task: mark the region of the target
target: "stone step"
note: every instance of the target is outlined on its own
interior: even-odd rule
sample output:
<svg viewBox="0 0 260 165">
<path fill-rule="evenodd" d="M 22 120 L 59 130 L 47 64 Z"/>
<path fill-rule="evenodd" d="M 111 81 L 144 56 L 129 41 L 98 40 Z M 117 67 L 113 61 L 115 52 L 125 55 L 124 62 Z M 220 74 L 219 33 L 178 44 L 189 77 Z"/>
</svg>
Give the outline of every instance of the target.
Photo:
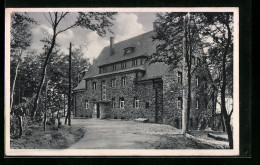
<svg viewBox="0 0 260 165">
<path fill-rule="evenodd" d="M 149 122 L 149 119 L 147 118 L 138 118 L 133 121 L 139 122 L 143 122 L 144 123 Z"/>
</svg>

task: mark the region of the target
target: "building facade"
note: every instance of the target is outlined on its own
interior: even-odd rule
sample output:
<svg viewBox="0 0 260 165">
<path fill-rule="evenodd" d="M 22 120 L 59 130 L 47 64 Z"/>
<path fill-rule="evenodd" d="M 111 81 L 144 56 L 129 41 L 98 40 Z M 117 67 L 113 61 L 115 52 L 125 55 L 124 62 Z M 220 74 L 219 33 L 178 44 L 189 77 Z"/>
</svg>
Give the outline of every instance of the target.
<svg viewBox="0 0 260 165">
<path fill-rule="evenodd" d="M 183 86 L 183 81 L 187 81 L 183 76 L 182 66 L 172 67 L 164 63 L 157 62 L 150 64 L 149 57 L 155 52 L 158 42 L 152 39 L 154 32 L 152 31 L 136 37 L 114 44 L 114 38 L 110 37 L 110 46 L 104 48 L 98 58 L 94 61 L 77 87 L 73 90 L 74 112 L 75 117 L 98 118 L 125 119 L 148 118 L 150 122 L 168 124 L 181 129 Z M 192 66 L 194 70 L 192 77 L 190 127 L 196 129 L 203 129 L 211 125 L 212 121 L 211 117 L 212 113 L 212 109 L 211 102 L 208 96 L 209 90 L 210 75 L 204 63 L 203 53 L 192 56 Z"/>
</svg>

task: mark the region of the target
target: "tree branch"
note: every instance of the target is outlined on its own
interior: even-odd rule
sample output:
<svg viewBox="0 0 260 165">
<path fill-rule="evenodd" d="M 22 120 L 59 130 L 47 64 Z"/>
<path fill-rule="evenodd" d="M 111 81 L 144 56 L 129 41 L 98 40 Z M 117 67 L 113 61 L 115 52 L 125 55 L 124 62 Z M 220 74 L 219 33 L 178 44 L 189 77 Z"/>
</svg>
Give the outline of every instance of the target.
<svg viewBox="0 0 260 165">
<path fill-rule="evenodd" d="M 49 15 L 52 23 L 51 23 L 54 27 L 54 22 L 52 18 L 51 13 L 49 11 Z"/>
<path fill-rule="evenodd" d="M 69 29 L 73 28 L 77 26 L 77 23 L 74 24 L 64 29 L 57 32 L 56 35 L 57 37 L 58 34 L 63 32 Z"/>
<path fill-rule="evenodd" d="M 58 25 L 59 23 L 69 12 L 65 12 L 63 15 L 63 11 L 57 23 Z"/>
<path fill-rule="evenodd" d="M 45 19 L 50 23 L 53 28 L 53 23 L 49 20 L 45 14 L 44 15 Z"/>
</svg>

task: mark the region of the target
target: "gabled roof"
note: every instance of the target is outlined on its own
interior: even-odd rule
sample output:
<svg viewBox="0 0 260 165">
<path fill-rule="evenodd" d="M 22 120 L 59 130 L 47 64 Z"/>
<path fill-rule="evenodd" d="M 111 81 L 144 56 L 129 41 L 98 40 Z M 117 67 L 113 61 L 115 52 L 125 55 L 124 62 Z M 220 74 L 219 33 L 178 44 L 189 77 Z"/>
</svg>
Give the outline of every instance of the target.
<svg viewBox="0 0 260 165">
<path fill-rule="evenodd" d="M 140 35 L 123 41 L 122 41 L 118 43 L 114 44 L 114 54 L 112 55 L 110 55 L 110 46 L 108 46 L 104 48 L 99 56 L 98 61 L 98 66 L 100 66 L 108 64 L 133 58 L 143 55 L 150 55 L 155 52 L 156 48 L 156 43 L 159 41 L 153 41 L 152 37 L 154 34 L 154 32 L 152 31 Z M 124 48 L 134 47 L 134 51 L 132 53 L 125 55 L 124 54 Z"/>
<path fill-rule="evenodd" d="M 82 80 L 74 90 L 80 90 L 85 89 L 85 83 L 84 79 L 95 77 L 99 76 L 99 66 L 105 65 L 125 60 L 141 56 L 149 56 L 156 52 L 156 45 L 157 45 L 159 41 L 153 41 L 152 36 L 154 35 L 154 31 L 150 31 L 141 35 L 122 41 L 118 43 L 114 44 L 114 54 L 110 56 L 110 46 L 105 47 L 100 54 L 97 59 L 93 61 L 93 65 L 90 66 L 89 69 L 86 74 Z M 146 80 L 152 78 L 160 77 L 165 74 L 169 67 L 167 64 L 156 62 L 158 63 L 149 64 L 149 61 L 140 69 L 146 71 L 145 75 L 142 79 L 142 80 Z M 124 49 L 129 47 L 134 47 L 134 51 L 130 54 L 124 55 Z M 130 70 L 135 68 L 129 68 Z M 124 70 L 119 70 L 122 71 Z"/>
</svg>

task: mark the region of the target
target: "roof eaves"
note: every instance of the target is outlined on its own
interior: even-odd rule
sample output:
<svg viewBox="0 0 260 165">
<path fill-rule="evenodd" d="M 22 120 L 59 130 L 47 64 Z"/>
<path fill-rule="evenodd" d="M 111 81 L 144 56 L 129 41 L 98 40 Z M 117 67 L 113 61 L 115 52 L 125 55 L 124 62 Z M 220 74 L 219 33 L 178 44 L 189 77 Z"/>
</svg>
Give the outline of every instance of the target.
<svg viewBox="0 0 260 165">
<path fill-rule="evenodd" d="M 86 79 L 97 78 L 105 76 L 109 76 L 114 74 L 127 73 L 135 71 L 144 71 L 146 70 L 142 67 L 137 67 L 139 68 L 130 68 L 122 70 L 118 70 L 118 71 L 111 72 L 100 74 L 93 76 L 85 78 L 86 81 Z"/>
</svg>

